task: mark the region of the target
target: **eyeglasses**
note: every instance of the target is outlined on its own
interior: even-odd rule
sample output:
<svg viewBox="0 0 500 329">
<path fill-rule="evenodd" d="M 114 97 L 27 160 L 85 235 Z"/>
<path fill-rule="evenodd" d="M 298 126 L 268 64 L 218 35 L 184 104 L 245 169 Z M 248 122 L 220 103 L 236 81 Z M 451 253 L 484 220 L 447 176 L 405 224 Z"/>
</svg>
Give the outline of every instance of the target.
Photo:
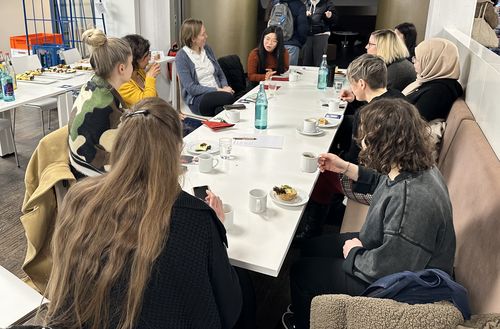
<svg viewBox="0 0 500 329">
<path fill-rule="evenodd" d="M 377 44 L 369 42 L 367 43 L 368 47 L 376 46 Z"/>
</svg>

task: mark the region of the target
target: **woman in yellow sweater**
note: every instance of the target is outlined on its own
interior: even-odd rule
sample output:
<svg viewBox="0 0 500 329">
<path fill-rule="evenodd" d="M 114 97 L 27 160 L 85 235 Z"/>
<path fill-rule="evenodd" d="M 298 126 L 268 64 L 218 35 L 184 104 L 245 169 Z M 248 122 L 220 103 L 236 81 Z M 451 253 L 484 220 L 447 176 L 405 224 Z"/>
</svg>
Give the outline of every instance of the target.
<svg viewBox="0 0 500 329">
<path fill-rule="evenodd" d="M 156 78 L 160 72 L 160 66 L 158 63 L 154 63 L 147 68 L 148 65 L 151 58 L 150 45 L 149 41 L 145 39 L 142 36 L 135 34 L 124 36 L 122 39 L 129 43 L 132 50 L 133 58 L 132 62 L 134 70 L 130 80 L 119 88 L 119 92 L 129 109 L 130 107 L 144 98 L 157 96 L 156 85 Z"/>
</svg>

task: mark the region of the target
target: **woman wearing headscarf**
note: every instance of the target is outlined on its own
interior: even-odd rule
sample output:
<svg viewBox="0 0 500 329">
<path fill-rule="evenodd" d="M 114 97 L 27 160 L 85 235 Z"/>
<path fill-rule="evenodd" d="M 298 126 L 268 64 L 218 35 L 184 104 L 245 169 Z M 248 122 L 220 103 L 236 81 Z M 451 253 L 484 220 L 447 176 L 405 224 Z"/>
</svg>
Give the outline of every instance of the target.
<svg viewBox="0 0 500 329">
<path fill-rule="evenodd" d="M 451 42 L 445 39 L 439 38 L 433 38 L 424 41 L 417 46 L 415 50 L 415 56 L 412 60 L 417 74 L 417 79 L 402 91 L 409 101 L 417 107 L 421 115 L 428 121 L 439 119 L 446 119 L 454 101 L 459 97 L 463 95 L 463 90 L 458 81 L 460 74 L 459 57 L 457 47 Z"/>
</svg>

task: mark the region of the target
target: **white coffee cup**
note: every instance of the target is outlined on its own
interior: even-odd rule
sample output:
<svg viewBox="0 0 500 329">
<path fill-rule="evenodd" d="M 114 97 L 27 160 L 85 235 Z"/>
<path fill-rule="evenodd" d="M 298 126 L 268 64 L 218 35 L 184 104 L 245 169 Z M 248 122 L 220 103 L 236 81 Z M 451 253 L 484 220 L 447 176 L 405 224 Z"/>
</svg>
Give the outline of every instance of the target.
<svg viewBox="0 0 500 329">
<path fill-rule="evenodd" d="M 318 163 L 318 159 L 313 153 L 307 152 L 303 152 L 301 158 L 301 170 L 304 172 L 313 173 L 316 171 Z"/>
<path fill-rule="evenodd" d="M 211 154 L 207 153 L 203 153 L 198 156 L 199 171 L 202 173 L 207 173 L 211 172 L 214 167 L 218 165 L 218 159 L 214 158 Z"/>
<path fill-rule="evenodd" d="M 298 73 L 294 72 L 296 71 L 291 71 L 289 74 L 289 82 L 296 82 L 298 79 Z"/>
<path fill-rule="evenodd" d="M 340 104 L 340 100 L 336 98 L 334 99 L 333 99 L 328 102 L 328 106 L 329 112 L 337 112 L 339 110 Z"/>
<path fill-rule="evenodd" d="M 223 223 L 226 228 L 226 229 L 233 225 L 234 224 L 234 220 L 233 215 L 234 217 L 234 212 L 232 206 L 224 203 L 223 205 L 224 217 L 224 221 Z"/>
<path fill-rule="evenodd" d="M 249 208 L 251 212 L 257 213 L 261 213 L 265 211 L 267 207 L 267 192 L 261 189 L 252 189 L 249 193 Z"/>
<path fill-rule="evenodd" d="M 317 119 L 313 118 L 308 118 L 303 120 L 303 126 L 302 131 L 305 133 L 315 133 L 317 130 Z"/>
<path fill-rule="evenodd" d="M 230 110 L 226 111 L 227 118 L 230 123 L 236 123 L 240 121 L 240 111 L 238 110 Z"/>
</svg>

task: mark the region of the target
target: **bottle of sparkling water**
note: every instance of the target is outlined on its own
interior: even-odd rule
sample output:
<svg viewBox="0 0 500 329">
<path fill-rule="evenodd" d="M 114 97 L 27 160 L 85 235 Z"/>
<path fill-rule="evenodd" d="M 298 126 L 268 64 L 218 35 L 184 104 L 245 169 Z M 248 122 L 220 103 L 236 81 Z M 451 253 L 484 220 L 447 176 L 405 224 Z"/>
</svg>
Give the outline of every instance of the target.
<svg viewBox="0 0 500 329">
<path fill-rule="evenodd" d="M 3 100 L 3 89 L 2 82 L 1 82 L 4 75 L 4 67 L 2 62 L 0 62 L 0 100 Z M 1 51 L 0 54 L 1 56 Z"/>
<path fill-rule="evenodd" d="M 5 68 L 2 69 L 3 73 L 0 79 L 3 93 L 3 100 L 7 102 L 13 101 L 15 100 L 14 91 L 14 86 L 12 77 L 9 75 Z"/>
<path fill-rule="evenodd" d="M 317 88 L 321 90 L 325 90 L 327 86 L 328 68 L 327 61 L 327 57 L 325 53 L 322 58 L 322 60 L 321 64 L 319 68 L 318 75 Z"/>
<path fill-rule="evenodd" d="M 255 128 L 260 129 L 266 129 L 267 127 L 268 107 L 268 103 L 266 95 L 264 88 L 264 83 L 265 82 L 261 81 L 255 104 Z"/>
</svg>

